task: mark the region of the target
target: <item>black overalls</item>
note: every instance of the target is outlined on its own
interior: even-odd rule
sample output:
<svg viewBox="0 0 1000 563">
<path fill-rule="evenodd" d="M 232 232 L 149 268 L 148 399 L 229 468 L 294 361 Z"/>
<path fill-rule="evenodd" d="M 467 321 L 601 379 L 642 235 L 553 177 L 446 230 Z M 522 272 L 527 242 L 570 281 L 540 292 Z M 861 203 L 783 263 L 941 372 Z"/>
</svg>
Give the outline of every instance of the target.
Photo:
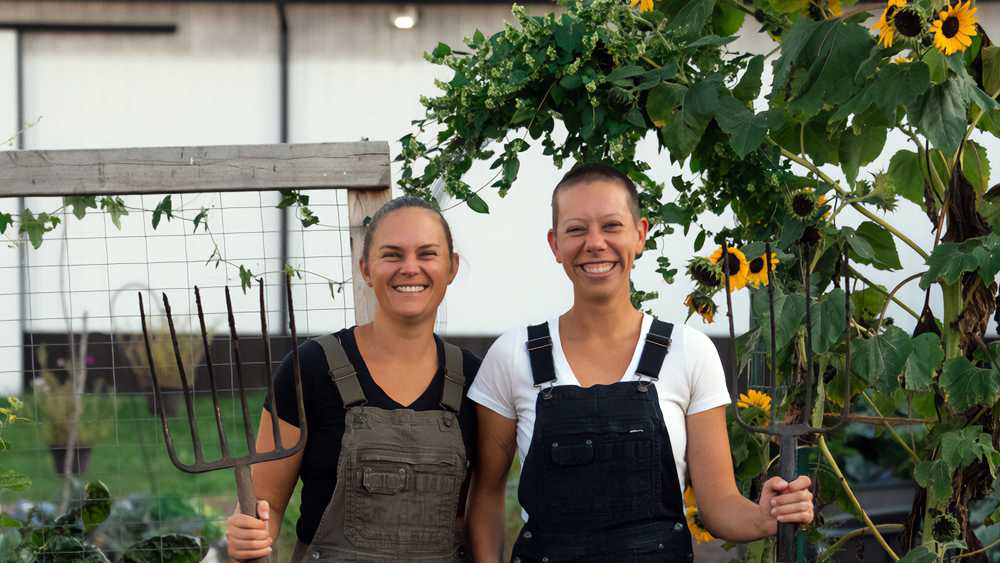
<svg viewBox="0 0 1000 563">
<path fill-rule="evenodd" d="M 513 563 L 557 562 L 616 563 L 688 563 L 693 560 L 690 533 L 686 524 L 683 497 L 669 438 L 659 404 L 655 382 L 670 344 L 673 325 L 654 320 L 645 342 L 637 370 L 640 380 L 584 388 L 574 385 L 553 385 L 556 378 L 548 323 L 529 327 L 527 341 L 535 386 L 539 388 L 533 434 L 520 476 L 519 499 L 529 517 L 513 548 Z"/>
<path fill-rule="evenodd" d="M 367 401 L 357 378 L 356 371 L 335 335 L 315 339 L 324 349 L 333 379 L 347 409 L 346 422 L 334 493 L 310 545 L 297 543 L 292 562 L 357 563 L 395 563 L 401 560 L 428 563 L 455 563 L 463 560 L 462 535 L 457 522 L 458 502 L 468 463 L 458 419 L 464 385 L 462 352 L 458 347 L 445 343 L 444 382 L 440 410 L 416 411 L 405 409 L 388 410 L 364 406 Z"/>
</svg>

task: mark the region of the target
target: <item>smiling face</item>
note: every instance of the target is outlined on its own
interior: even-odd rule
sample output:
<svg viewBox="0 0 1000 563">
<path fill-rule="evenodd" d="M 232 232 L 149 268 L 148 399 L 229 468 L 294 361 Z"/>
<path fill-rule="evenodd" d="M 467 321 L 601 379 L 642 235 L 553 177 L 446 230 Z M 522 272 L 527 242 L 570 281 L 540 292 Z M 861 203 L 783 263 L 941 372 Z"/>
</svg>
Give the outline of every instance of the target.
<svg viewBox="0 0 1000 563">
<path fill-rule="evenodd" d="M 573 283 L 576 300 L 587 299 L 603 300 L 629 298 L 629 277 L 635 258 L 644 248 L 648 225 L 645 217 L 635 221 L 630 210 L 628 191 L 618 180 L 598 179 L 563 188 L 557 193 L 558 212 L 554 229 L 549 231 L 549 241 L 551 249 Z"/>
<path fill-rule="evenodd" d="M 457 273 L 459 256 L 451 253 L 441 220 L 433 210 L 409 207 L 396 210 L 383 217 L 372 234 L 367 258 L 360 261 L 363 278 L 374 289 L 378 304 L 378 312 L 388 318 L 408 323 L 428 321 L 433 322 L 448 285 L 453 281 Z"/>
</svg>

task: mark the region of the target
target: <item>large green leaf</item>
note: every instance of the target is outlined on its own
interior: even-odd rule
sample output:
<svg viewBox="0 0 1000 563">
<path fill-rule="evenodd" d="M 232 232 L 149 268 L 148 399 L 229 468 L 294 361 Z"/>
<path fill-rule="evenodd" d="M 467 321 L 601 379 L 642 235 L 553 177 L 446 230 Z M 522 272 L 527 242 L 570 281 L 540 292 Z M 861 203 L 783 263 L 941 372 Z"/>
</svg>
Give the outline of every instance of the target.
<svg viewBox="0 0 1000 563">
<path fill-rule="evenodd" d="M 861 156 L 863 145 L 863 140 L 861 136 L 854 134 L 852 131 L 848 130 L 842 133 L 839 146 L 838 153 L 841 166 L 848 184 L 853 186 L 856 180 L 861 163 Z"/>
<path fill-rule="evenodd" d="M 887 115 L 893 115 L 899 105 L 909 106 L 930 87 L 930 72 L 927 64 L 921 61 L 911 63 L 895 64 L 889 65 L 880 72 L 874 81 L 872 91 L 874 103 L 885 111 Z"/>
<path fill-rule="evenodd" d="M 910 391 L 924 391 L 929 389 L 933 381 L 933 374 L 940 369 L 944 356 L 940 343 L 940 337 L 933 333 L 925 333 L 913 338 L 914 347 L 906 362 L 904 370 L 905 388 Z"/>
<path fill-rule="evenodd" d="M 942 435 L 941 443 L 941 459 L 948 463 L 952 470 L 960 470 L 985 457 L 992 474 L 995 475 L 997 465 L 1000 461 L 1000 454 L 993 448 L 991 435 L 983 431 L 982 426 L 971 426 Z"/>
<path fill-rule="evenodd" d="M 896 562 L 899 563 L 935 563 L 938 559 L 936 553 L 931 551 L 926 545 L 919 545 L 909 551 Z"/>
<path fill-rule="evenodd" d="M 745 103 L 749 103 L 755 100 L 759 95 L 762 85 L 762 75 L 764 63 L 764 59 L 763 55 L 755 55 L 748 63 L 745 71 L 738 84 L 732 90 L 732 95 L 737 99 Z"/>
<path fill-rule="evenodd" d="M 846 327 L 846 293 L 838 287 L 825 295 L 822 301 L 812 304 L 810 311 L 812 326 L 812 348 L 814 353 L 819 354 L 823 353 L 839 340 Z"/>
<path fill-rule="evenodd" d="M 714 7 L 711 20 L 711 24 L 712 32 L 720 36 L 726 37 L 731 36 L 739 32 L 744 22 L 746 14 L 744 11 L 734 8 L 726 4 L 720 4 L 716 3 Z"/>
<path fill-rule="evenodd" d="M 821 109 L 830 108 L 846 101 L 853 94 L 861 90 L 854 80 L 862 63 L 867 59 L 875 43 L 874 39 L 867 29 L 859 25 L 846 25 L 838 20 L 834 20 L 832 26 L 822 38 L 816 58 L 811 63 L 805 85 L 797 89 L 798 93 L 789 104 L 789 109 L 811 115 L 818 113 Z"/>
<path fill-rule="evenodd" d="M 851 299 L 855 315 L 861 319 L 872 319 L 878 316 L 881 312 L 888 298 L 884 289 L 880 290 L 874 287 L 871 287 L 856 291 L 851 292 Z"/>
<path fill-rule="evenodd" d="M 924 190 L 925 182 L 919 155 L 913 151 L 900 150 L 894 154 L 890 161 L 889 167 L 887 171 L 878 175 L 876 181 L 885 181 L 893 191 L 898 194 L 925 209 Z"/>
<path fill-rule="evenodd" d="M 649 90 L 646 105 L 647 114 L 657 127 L 664 127 L 668 121 L 677 110 L 684 98 L 687 88 L 681 85 L 670 83 L 661 83 L 661 84 Z"/>
<path fill-rule="evenodd" d="M 947 155 L 953 155 L 958 149 L 966 130 L 966 114 L 967 108 L 958 85 L 953 78 L 942 83 L 933 85 L 914 103 L 909 112 L 910 121 L 917 124 L 919 131 L 925 135 L 933 147 L 943 151 Z"/>
<path fill-rule="evenodd" d="M 990 234 L 985 237 L 973 238 L 961 243 L 947 242 L 938 245 L 927 260 L 928 270 L 921 278 L 920 287 L 925 289 L 938 280 L 950 285 L 956 283 L 962 274 L 966 272 L 978 271 L 983 280 L 987 285 L 993 282 L 1000 270 L 1000 237 L 994 234 Z"/>
<path fill-rule="evenodd" d="M 947 463 L 940 459 L 932 461 L 921 461 L 914 469 L 914 478 L 916 482 L 927 490 L 927 503 L 933 507 L 943 507 L 949 502 L 952 492 L 952 486 L 951 471 Z"/>
<path fill-rule="evenodd" d="M 869 383 L 873 384 L 878 392 L 889 395 L 893 394 L 900 388 L 899 377 L 914 346 L 912 340 L 900 327 L 890 326 L 883 333 L 864 340 L 852 340 L 851 361 L 852 369 Z"/>
<path fill-rule="evenodd" d="M 866 240 L 874 251 L 874 258 L 871 264 L 878 269 L 885 270 L 898 270 L 902 268 L 899 259 L 893 235 L 885 228 L 873 222 L 862 222 L 857 229 L 856 234 Z"/>
<path fill-rule="evenodd" d="M 797 293 L 787 294 L 774 283 L 774 313 L 777 320 L 775 324 L 775 345 L 779 350 L 789 343 L 798 331 L 805 316 L 805 295 Z M 754 298 L 753 303 L 753 309 L 762 327 L 762 341 L 766 346 L 770 347 L 770 330 L 768 326 L 770 322 L 770 313 L 766 291 L 762 291 L 757 294 L 763 298 Z"/>
<path fill-rule="evenodd" d="M 1000 395 L 1000 377 L 995 368 L 980 368 L 973 365 L 967 358 L 960 356 L 946 361 L 941 375 L 939 379 L 940 384 L 947 394 L 947 402 L 957 411 L 963 411 L 971 405 L 981 405 L 992 406 Z"/>
<path fill-rule="evenodd" d="M 668 34 L 679 33 L 680 35 L 679 39 L 691 38 L 700 32 L 708 18 L 712 14 L 715 4 L 715 0 L 691 0 L 685 4 L 667 26 L 664 32 Z"/>
<path fill-rule="evenodd" d="M 986 148 L 974 141 L 969 141 L 965 146 L 965 151 L 963 152 L 962 169 L 966 177 L 973 186 L 979 196 L 982 196 L 990 186 L 990 163 Z"/>
<path fill-rule="evenodd" d="M 772 127 L 780 127 L 783 119 L 781 113 L 776 110 L 768 110 L 756 115 L 737 99 L 732 97 L 724 97 L 719 102 L 715 110 L 715 117 L 721 129 L 730 136 L 730 145 L 741 159 L 760 146 Z"/>
<path fill-rule="evenodd" d="M 203 539 L 188 535 L 172 534 L 152 538 L 132 545 L 122 556 L 121 563 L 198 563 L 206 556 L 209 546 Z"/>
<path fill-rule="evenodd" d="M 844 226 L 841 230 L 841 234 L 849 246 L 852 253 L 852 260 L 866 264 L 870 264 L 876 259 L 874 250 L 868 240 L 858 234 L 853 228 Z"/>
<path fill-rule="evenodd" d="M 793 68 L 802 68 L 808 61 L 804 63 L 799 61 L 800 56 L 811 51 L 808 47 L 814 36 L 822 35 L 828 29 L 830 22 L 825 20 L 818 22 L 808 18 L 799 18 L 793 24 L 782 36 L 781 56 L 774 64 L 774 78 L 772 82 L 772 90 L 768 97 L 770 101 L 774 102 L 779 94 L 784 93 Z"/>
</svg>

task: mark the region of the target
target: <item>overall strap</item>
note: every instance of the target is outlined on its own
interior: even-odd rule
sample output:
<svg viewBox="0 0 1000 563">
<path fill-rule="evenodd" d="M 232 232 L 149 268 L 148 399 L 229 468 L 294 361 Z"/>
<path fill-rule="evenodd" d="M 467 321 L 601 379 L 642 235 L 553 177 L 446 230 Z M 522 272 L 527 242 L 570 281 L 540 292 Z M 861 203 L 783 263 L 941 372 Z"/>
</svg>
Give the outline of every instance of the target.
<svg viewBox="0 0 1000 563">
<path fill-rule="evenodd" d="M 673 324 L 654 319 L 647 334 L 636 372 L 640 376 L 649 378 L 657 381 L 662 364 L 671 344 Z"/>
<path fill-rule="evenodd" d="M 357 370 L 350 361 L 339 339 L 333 333 L 313 339 L 323 348 L 329 367 L 329 373 L 341 396 L 345 408 L 366 404 L 367 400 L 357 377 Z"/>
<path fill-rule="evenodd" d="M 465 385 L 463 352 L 459 347 L 448 343 L 444 343 L 444 384 L 440 403 L 442 407 L 457 414 L 460 412 L 463 390 Z"/>
<path fill-rule="evenodd" d="M 526 345 L 528 350 L 534 383 L 535 386 L 540 386 L 545 383 L 554 382 L 556 378 L 552 353 L 553 344 L 550 334 L 548 322 L 527 327 L 528 337 Z"/>
</svg>

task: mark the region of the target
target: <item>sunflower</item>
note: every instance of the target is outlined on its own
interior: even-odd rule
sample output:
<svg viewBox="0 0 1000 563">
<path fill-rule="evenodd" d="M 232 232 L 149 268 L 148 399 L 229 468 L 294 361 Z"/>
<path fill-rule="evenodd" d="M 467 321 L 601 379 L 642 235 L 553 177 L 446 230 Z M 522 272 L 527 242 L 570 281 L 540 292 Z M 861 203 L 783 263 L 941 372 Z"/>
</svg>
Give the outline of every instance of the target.
<svg viewBox="0 0 1000 563">
<path fill-rule="evenodd" d="M 798 241 L 809 246 L 816 246 L 823 240 L 823 232 L 815 225 L 809 225 L 805 227 L 803 234 Z"/>
<path fill-rule="evenodd" d="M 895 29 L 893 22 L 893 18 L 898 10 L 906 5 L 906 0 L 889 0 L 889 1 L 880 18 L 871 28 L 879 31 L 879 43 L 883 44 L 887 48 L 892 46 Z"/>
<path fill-rule="evenodd" d="M 640 6 L 639 12 L 646 12 L 654 10 L 654 0 L 630 0 L 630 7 Z"/>
<path fill-rule="evenodd" d="M 693 259 L 689 262 L 688 271 L 689 276 L 697 283 L 708 288 L 717 288 L 721 286 L 723 279 L 723 274 L 720 267 L 714 262 L 705 257 L 698 257 Z"/>
<path fill-rule="evenodd" d="M 924 33 L 926 26 L 925 19 L 921 13 L 915 9 L 907 7 L 899 10 L 894 15 L 892 24 L 896 32 L 905 37 L 910 38 L 916 38 Z"/>
<path fill-rule="evenodd" d="M 973 16 L 977 12 L 977 7 L 971 7 L 971 0 L 963 4 L 959 2 L 956 6 L 949 6 L 940 12 L 939 17 L 932 22 L 930 31 L 934 33 L 934 45 L 948 56 L 958 51 L 964 51 L 971 43 L 971 38 L 977 34 L 975 25 L 979 20 Z"/>
<path fill-rule="evenodd" d="M 769 416 L 771 409 L 771 398 L 765 393 L 760 392 L 750 388 L 746 394 L 740 394 L 737 406 L 744 409 L 748 408 L 752 406 L 760 408 L 765 414 L 765 416 Z M 762 423 L 762 427 L 768 426 L 769 420 L 765 418 Z"/>
<path fill-rule="evenodd" d="M 751 284 L 756 288 L 762 284 L 765 286 L 769 284 L 768 269 L 763 255 L 748 262 L 748 266 L 749 272 L 747 276 L 747 282 Z M 779 260 L 772 252 L 770 258 L 771 263 L 769 271 L 773 272 Z"/>
<path fill-rule="evenodd" d="M 688 486 L 684 493 L 688 526 L 692 535 L 698 544 L 714 540 L 713 536 L 705 529 L 704 523 L 697 506 L 695 495 L 692 488 Z"/>
<path fill-rule="evenodd" d="M 704 294 L 696 291 L 689 294 L 683 304 L 689 307 L 688 318 L 695 313 L 701 315 L 703 323 L 713 323 L 717 308 L 714 302 L 711 298 Z"/>
<path fill-rule="evenodd" d="M 839 18 L 842 14 L 842 6 L 840 0 L 828 0 L 828 7 L 832 15 Z"/>
<path fill-rule="evenodd" d="M 741 289 L 746 285 L 749 268 L 744 253 L 737 249 L 728 247 L 728 256 L 724 264 L 722 266 L 724 275 L 728 272 L 729 280 L 728 288 L 730 292 Z M 714 264 L 718 264 L 722 258 L 723 248 L 720 246 L 708 259 Z"/>
<path fill-rule="evenodd" d="M 913 58 L 911 56 L 900 53 L 891 60 L 892 63 L 897 64 L 901 64 L 913 62 Z"/>
</svg>

